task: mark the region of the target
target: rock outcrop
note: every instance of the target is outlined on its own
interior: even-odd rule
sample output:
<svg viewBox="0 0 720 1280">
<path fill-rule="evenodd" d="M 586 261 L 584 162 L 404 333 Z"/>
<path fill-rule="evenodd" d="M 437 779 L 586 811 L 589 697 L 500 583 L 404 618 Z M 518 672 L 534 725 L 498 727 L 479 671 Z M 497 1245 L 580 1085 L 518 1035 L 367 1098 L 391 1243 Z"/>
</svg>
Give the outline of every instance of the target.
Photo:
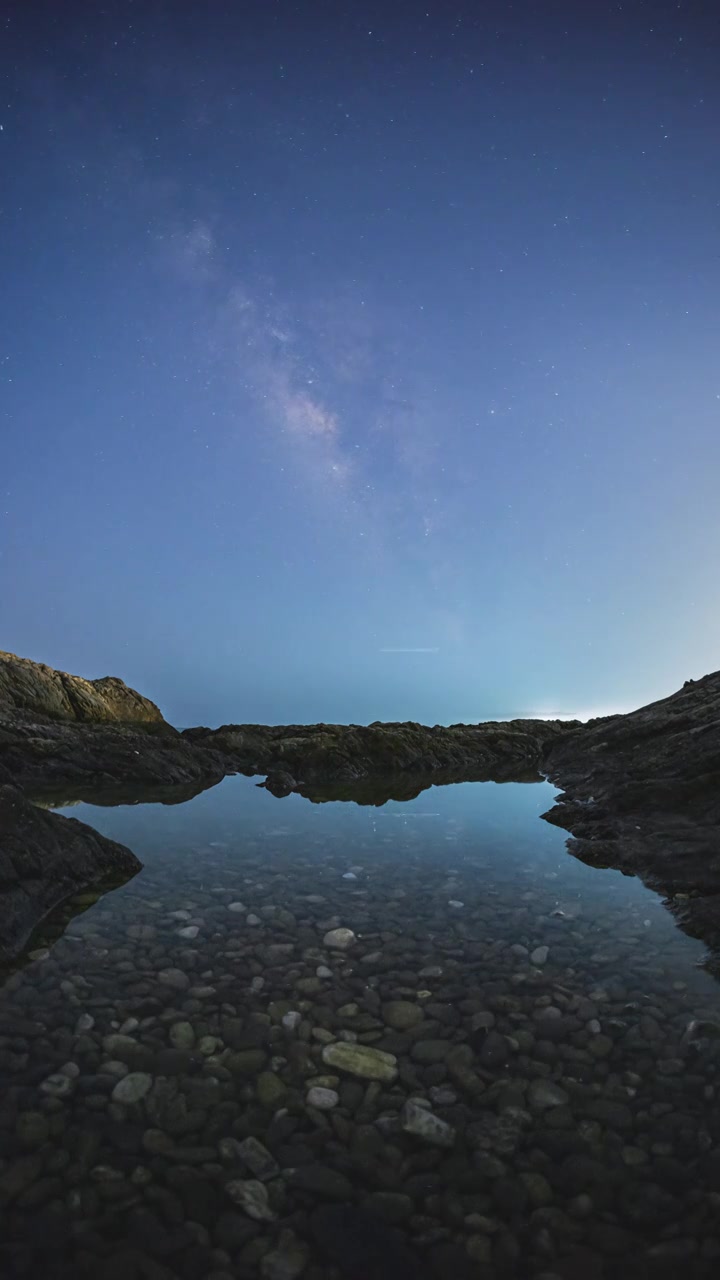
<svg viewBox="0 0 720 1280">
<path fill-rule="evenodd" d="M 164 718 L 156 705 L 113 676 L 90 680 L 62 672 L 41 664 L 0 650 L 0 717 L 17 719 L 69 721 L 84 724 L 116 723 L 135 724 L 165 724 Z"/>
<path fill-rule="evenodd" d="M 631 713 L 594 720 L 552 747 L 544 763 L 550 780 L 565 790 L 554 807 L 543 817 L 573 833 L 567 851 L 591 865 L 612 867 L 640 877 L 650 887 L 668 896 L 668 904 L 684 930 L 703 939 L 717 953 L 720 949 L 720 671 L 687 683 L 677 693 Z"/>
<path fill-rule="evenodd" d="M 154 703 L 112 676 L 90 681 L 0 651 L 0 762 L 8 771 L 14 782 L 34 798 L 45 799 L 55 796 L 118 803 L 136 798 L 139 790 L 148 799 L 167 800 L 181 787 L 193 794 L 220 781 L 228 771 L 227 759 L 217 753 L 191 745 L 166 721 Z"/>
<path fill-rule="evenodd" d="M 269 775 L 271 791 L 274 777 L 283 789 L 275 794 L 330 784 L 352 784 L 375 779 L 400 778 L 451 781 L 468 781 L 492 778 L 509 779 L 532 768 L 554 743 L 580 728 L 580 722 L 544 721 L 518 719 L 505 722 L 425 726 L 415 722 L 374 722 L 368 726 L 323 724 L 282 726 L 226 725 L 217 729 L 195 728 L 183 731 L 183 738 L 195 746 L 210 747 L 223 755 L 232 771 Z"/>
<path fill-rule="evenodd" d="M 226 759 L 216 752 L 192 745 L 169 725 L 82 724 L 22 719 L 13 723 L 0 717 L 0 761 L 32 798 L 45 799 L 59 796 L 99 803 L 125 803 L 142 798 L 165 801 L 179 788 L 186 788 L 193 794 L 220 781 L 230 770 Z"/>
<path fill-rule="evenodd" d="M 141 863 L 129 849 L 100 835 L 87 825 L 74 819 L 46 812 L 29 802 L 15 786 L 3 784 L 0 777 L 0 963 L 7 963 L 24 946 L 33 930 L 46 915 L 80 887 L 118 885 L 141 870 Z"/>
<path fill-rule="evenodd" d="M 617 846 L 617 865 L 633 871 L 646 862 L 678 889 L 701 881 L 720 890 L 720 672 L 687 683 L 677 693 L 631 713 L 591 721 L 551 747 L 544 762 L 549 778 L 566 792 L 545 818 L 567 829 L 587 845 L 609 853 Z"/>
<path fill-rule="evenodd" d="M 35 925 L 70 895 L 99 884 L 122 882 L 141 868 L 131 851 L 104 838 L 83 823 L 45 812 L 26 797 L 42 801 L 88 800 L 97 803 L 123 803 L 142 799 L 176 803 L 221 780 L 228 770 L 226 759 L 211 751 L 192 746 L 167 722 L 152 702 L 112 677 L 88 681 L 6 653 L 0 653 L 0 961 L 6 961 L 22 947 Z"/>
</svg>

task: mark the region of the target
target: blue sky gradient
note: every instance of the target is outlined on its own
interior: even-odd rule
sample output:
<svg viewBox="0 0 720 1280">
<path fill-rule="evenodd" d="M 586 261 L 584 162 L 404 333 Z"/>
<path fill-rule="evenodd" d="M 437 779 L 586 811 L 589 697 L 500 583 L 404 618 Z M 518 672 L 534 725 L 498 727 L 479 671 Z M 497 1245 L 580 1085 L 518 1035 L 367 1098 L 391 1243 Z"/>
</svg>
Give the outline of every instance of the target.
<svg viewBox="0 0 720 1280">
<path fill-rule="evenodd" d="M 3 33 L 8 76 L 0 111 L 4 270 L 0 315 L 0 646 L 84 675 L 118 674 L 157 700 L 173 722 L 413 719 L 432 723 L 547 712 L 589 714 L 637 706 L 719 666 L 720 228 L 720 16 L 695 3 L 543 4 L 179 4 L 115 2 L 10 6 Z"/>
</svg>

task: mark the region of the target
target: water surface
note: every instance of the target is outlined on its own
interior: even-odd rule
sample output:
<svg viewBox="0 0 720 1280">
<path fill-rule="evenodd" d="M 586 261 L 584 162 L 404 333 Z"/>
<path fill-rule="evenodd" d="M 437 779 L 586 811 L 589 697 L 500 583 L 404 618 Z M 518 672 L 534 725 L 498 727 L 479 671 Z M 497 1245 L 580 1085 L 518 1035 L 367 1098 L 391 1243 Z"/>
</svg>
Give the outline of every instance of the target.
<svg viewBox="0 0 720 1280">
<path fill-rule="evenodd" d="M 633 878 L 589 868 L 566 854 L 564 833 L 538 819 L 554 797 L 549 785 L 469 784 L 430 789 L 413 801 L 375 807 L 274 798 L 245 778 L 233 778 L 182 806 L 77 807 L 67 811 L 133 848 L 146 865 L 136 879 L 74 916 L 57 942 L 34 941 L 33 959 L 0 990 L 2 1275 L 15 1276 L 265 1277 L 269 1280 L 393 1277 L 654 1277 L 714 1275 L 720 1254 L 717 1080 L 720 1010 L 718 985 L 701 967 L 704 947 L 677 930 L 661 901 Z M 383 1051 L 387 1079 L 371 1081 L 323 1059 L 342 1043 Z M 346 950 L 323 940 L 337 927 L 355 934 Z"/>
</svg>

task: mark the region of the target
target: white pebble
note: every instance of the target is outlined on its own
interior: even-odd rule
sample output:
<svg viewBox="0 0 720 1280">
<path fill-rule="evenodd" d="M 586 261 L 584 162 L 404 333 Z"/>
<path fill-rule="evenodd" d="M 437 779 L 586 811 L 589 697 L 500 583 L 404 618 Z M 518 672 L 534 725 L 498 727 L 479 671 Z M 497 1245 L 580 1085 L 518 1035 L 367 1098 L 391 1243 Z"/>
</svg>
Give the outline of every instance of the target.
<svg viewBox="0 0 720 1280">
<path fill-rule="evenodd" d="M 356 935 L 350 928 L 341 927 L 329 931 L 323 938 L 323 944 L 330 948 L 340 950 L 346 950 L 356 941 Z"/>
<path fill-rule="evenodd" d="M 339 1095 L 335 1090 L 320 1086 L 313 1086 L 308 1091 L 306 1100 L 309 1105 L 320 1110 L 331 1110 L 339 1104 L 340 1100 Z"/>
</svg>

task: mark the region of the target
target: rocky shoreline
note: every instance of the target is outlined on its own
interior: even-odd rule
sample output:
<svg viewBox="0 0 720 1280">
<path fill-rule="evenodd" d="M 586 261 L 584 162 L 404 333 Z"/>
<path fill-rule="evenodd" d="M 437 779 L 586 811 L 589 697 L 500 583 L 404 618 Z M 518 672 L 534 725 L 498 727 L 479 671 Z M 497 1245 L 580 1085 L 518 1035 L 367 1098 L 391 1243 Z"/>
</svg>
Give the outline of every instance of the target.
<svg viewBox="0 0 720 1280">
<path fill-rule="evenodd" d="M 267 776 L 263 785 L 279 797 L 295 791 L 314 801 L 341 799 L 367 804 L 410 798 L 429 786 L 470 780 L 526 781 L 546 776 L 564 792 L 545 818 L 570 832 L 569 853 L 595 865 L 617 867 L 669 895 L 680 925 L 715 947 L 720 940 L 720 672 L 689 683 L 672 696 L 633 713 L 580 722 L 521 720 L 427 727 L 414 722 L 359 725 L 232 725 L 176 731 L 153 703 L 115 678 L 88 681 L 6 653 L 0 653 L 0 901 L 22 902 L 22 909 L 5 910 L 1 944 L 7 956 L 25 943 L 30 927 L 75 889 L 100 882 L 110 870 L 134 875 L 140 865 L 128 849 L 123 854 L 84 824 L 74 823 L 70 839 L 64 818 L 50 813 L 33 826 L 33 840 L 24 844 L 22 833 L 32 811 L 22 794 L 37 802 L 78 799 L 107 804 L 137 801 L 181 802 L 232 773 Z"/>
</svg>

